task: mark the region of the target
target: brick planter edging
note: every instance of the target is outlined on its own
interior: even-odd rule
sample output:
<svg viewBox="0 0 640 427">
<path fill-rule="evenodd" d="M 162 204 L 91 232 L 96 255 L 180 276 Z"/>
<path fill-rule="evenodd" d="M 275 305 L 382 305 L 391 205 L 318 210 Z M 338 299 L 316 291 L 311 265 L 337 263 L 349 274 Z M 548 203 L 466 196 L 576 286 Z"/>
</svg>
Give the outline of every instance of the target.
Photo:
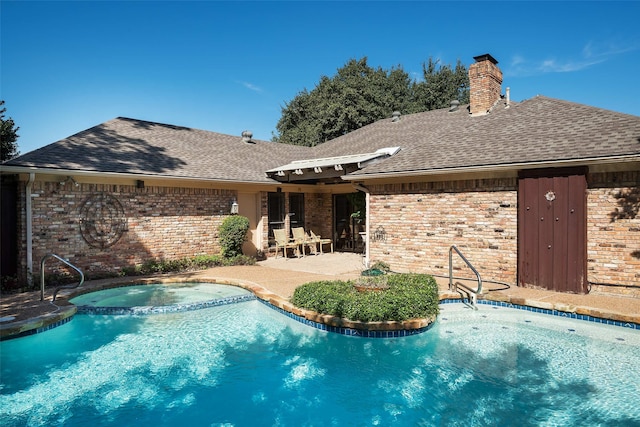
<svg viewBox="0 0 640 427">
<path fill-rule="evenodd" d="M 257 283 L 234 279 L 202 277 L 198 280 L 215 283 L 239 286 L 254 293 L 258 299 L 275 308 L 299 318 L 291 317 L 304 323 L 311 322 L 320 325 L 325 325 L 326 327 L 311 325 L 320 329 L 347 335 L 376 337 L 389 334 L 375 334 L 375 332 L 399 332 L 393 336 L 410 335 L 425 331 L 435 320 L 435 316 L 430 318 L 412 319 L 404 321 L 391 321 L 369 322 L 355 321 L 296 307 L 288 300 L 267 290 Z M 368 333 L 353 333 L 348 331 L 340 332 L 340 330 L 348 330 L 359 331 Z"/>
</svg>

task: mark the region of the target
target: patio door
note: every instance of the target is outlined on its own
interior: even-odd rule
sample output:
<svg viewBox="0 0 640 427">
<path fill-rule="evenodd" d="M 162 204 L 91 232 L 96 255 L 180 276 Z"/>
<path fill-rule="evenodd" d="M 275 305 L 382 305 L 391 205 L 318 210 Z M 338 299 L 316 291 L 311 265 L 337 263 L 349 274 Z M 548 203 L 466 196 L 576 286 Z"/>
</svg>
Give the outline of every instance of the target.
<svg viewBox="0 0 640 427">
<path fill-rule="evenodd" d="M 285 195 L 281 192 L 268 192 L 268 236 L 271 246 L 271 240 L 273 240 L 273 229 L 281 229 L 285 228 Z"/>
<path fill-rule="evenodd" d="M 334 239 L 337 250 L 362 252 L 363 248 L 363 240 L 360 233 L 364 231 L 364 222 L 363 214 L 366 205 L 365 198 L 365 194 L 361 192 L 356 193 L 342 194 L 334 195 L 333 205 L 334 211 Z"/>
<path fill-rule="evenodd" d="M 304 195 L 303 193 L 289 193 L 289 208 L 290 228 L 305 227 Z"/>
<path fill-rule="evenodd" d="M 521 173 L 518 182 L 518 286 L 534 287 L 563 292 L 587 293 L 587 252 L 586 248 L 587 224 L 586 217 L 586 168 L 572 168 L 574 169 L 528 171 Z"/>
</svg>

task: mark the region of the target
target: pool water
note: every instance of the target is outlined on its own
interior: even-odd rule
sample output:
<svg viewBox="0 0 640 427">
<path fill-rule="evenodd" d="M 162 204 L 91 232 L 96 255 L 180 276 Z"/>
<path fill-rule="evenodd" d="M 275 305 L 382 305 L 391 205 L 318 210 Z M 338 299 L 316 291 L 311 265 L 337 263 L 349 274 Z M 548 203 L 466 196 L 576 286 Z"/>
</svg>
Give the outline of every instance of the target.
<svg viewBox="0 0 640 427">
<path fill-rule="evenodd" d="M 247 290 L 233 286 L 208 283 L 173 283 L 169 284 L 156 284 L 140 285 L 112 288 L 80 295 L 70 300 L 74 304 L 80 306 L 106 307 L 166 306 L 181 304 L 188 304 L 218 299 L 233 296 L 251 294 Z"/>
<path fill-rule="evenodd" d="M 71 322 L 42 334 L 1 342 L 0 418 L 3 426 L 120 426 L 124 425 L 191 426 L 505 426 L 575 425 L 640 426 L 640 333 L 634 330 L 504 308 L 481 306 L 476 312 L 461 304 L 444 304 L 435 326 L 422 334 L 396 339 L 365 339 L 324 332 L 301 324 L 255 300 L 194 311 L 148 316 L 113 316 L 77 315 Z"/>
</svg>

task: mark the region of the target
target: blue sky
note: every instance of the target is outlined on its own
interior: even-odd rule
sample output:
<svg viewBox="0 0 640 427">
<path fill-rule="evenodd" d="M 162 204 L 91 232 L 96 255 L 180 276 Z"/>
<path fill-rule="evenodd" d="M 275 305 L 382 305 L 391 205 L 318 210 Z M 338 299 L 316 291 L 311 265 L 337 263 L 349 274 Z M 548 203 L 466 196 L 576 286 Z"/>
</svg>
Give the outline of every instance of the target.
<svg viewBox="0 0 640 427">
<path fill-rule="evenodd" d="M 18 145 L 22 154 L 119 116 L 198 128 L 239 136 L 244 129 L 252 130 L 256 139 L 270 140 L 281 115 L 281 109 L 303 89 L 312 90 L 322 75 L 331 76 L 350 59 L 367 57 L 370 66 L 386 68 L 400 66 L 414 78 L 420 78 L 422 65 L 430 56 L 448 65 L 460 59 L 467 67 L 477 55 L 489 53 L 497 59 L 504 74 L 503 88 L 510 87 L 511 98 L 517 102 L 539 94 L 640 116 L 640 2 L 547 2 L 325 1 L 253 2 L 197 1 L 193 2 L 147 1 L 100 1 L 44 2 L 0 0 L 1 48 L 0 97 L 6 101 L 7 114 L 20 127 Z"/>
</svg>

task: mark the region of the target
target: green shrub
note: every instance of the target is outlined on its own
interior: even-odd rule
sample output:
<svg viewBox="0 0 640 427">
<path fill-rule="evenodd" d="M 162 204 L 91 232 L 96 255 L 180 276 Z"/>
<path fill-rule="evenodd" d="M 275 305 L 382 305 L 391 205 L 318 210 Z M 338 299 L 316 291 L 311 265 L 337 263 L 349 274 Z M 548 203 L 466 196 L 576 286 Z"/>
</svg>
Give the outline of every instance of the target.
<svg viewBox="0 0 640 427">
<path fill-rule="evenodd" d="M 219 228 L 219 240 L 223 256 L 228 258 L 242 255 L 242 246 L 245 240 L 250 224 L 248 218 L 240 215 L 232 215 L 225 218 Z"/>
<path fill-rule="evenodd" d="M 360 321 L 400 321 L 415 318 L 423 318 L 438 315 L 439 309 L 438 289 L 435 279 L 431 276 L 423 274 L 395 274 L 386 276 L 386 283 L 389 289 L 358 292 L 354 286 L 355 282 L 347 281 L 333 281 L 313 282 L 302 285 L 295 290 L 291 302 L 296 306 L 318 312 Z"/>
<path fill-rule="evenodd" d="M 200 255 L 193 258 L 187 258 L 176 260 L 149 260 L 142 264 L 131 267 L 126 267 L 122 269 L 123 274 L 129 276 L 144 275 L 148 275 L 160 273 L 168 273 L 195 270 L 200 270 L 214 267 L 238 265 L 254 265 L 256 262 L 255 258 L 243 255 L 239 255 L 232 257 L 224 257 L 220 255 Z"/>
<path fill-rule="evenodd" d="M 353 294 L 358 293 L 351 282 L 337 281 L 320 281 L 318 282 L 311 282 L 303 285 L 295 289 L 292 299 L 292 303 L 297 306 L 309 309 L 321 313 L 331 314 L 343 317 L 346 302 L 353 298 Z"/>
<path fill-rule="evenodd" d="M 120 270 L 112 271 L 84 271 L 85 281 L 117 277 L 150 275 L 162 273 L 173 273 L 198 270 L 222 266 L 249 265 L 255 265 L 256 259 L 253 257 L 242 255 L 238 255 L 234 257 L 226 258 L 218 254 L 216 255 L 201 255 L 191 258 L 187 258 L 176 260 L 148 260 L 142 264 L 122 267 Z M 77 283 L 79 279 L 77 274 L 71 274 L 56 272 L 50 272 L 45 274 L 45 286 L 48 288 L 55 287 Z M 5 285 L 6 281 L 4 276 L 0 282 L 2 291 L 25 291 L 39 288 L 40 284 L 40 275 L 34 278 L 33 286 L 27 287 L 26 285 L 9 287 Z"/>
<path fill-rule="evenodd" d="M 231 258 L 226 258 L 224 261 L 224 266 L 238 265 L 255 265 L 256 261 L 256 258 L 249 256 L 241 254 Z"/>
</svg>

